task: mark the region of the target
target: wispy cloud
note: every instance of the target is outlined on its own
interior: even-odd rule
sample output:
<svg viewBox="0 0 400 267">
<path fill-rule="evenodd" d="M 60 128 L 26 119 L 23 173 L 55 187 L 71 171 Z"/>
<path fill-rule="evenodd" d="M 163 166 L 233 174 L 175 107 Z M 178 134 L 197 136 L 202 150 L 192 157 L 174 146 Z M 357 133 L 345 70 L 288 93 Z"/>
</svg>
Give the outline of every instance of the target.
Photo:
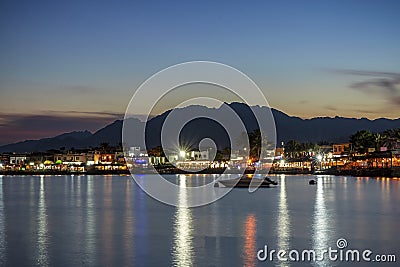
<svg viewBox="0 0 400 267">
<path fill-rule="evenodd" d="M 400 105 L 400 73 L 386 72 L 369 71 L 355 70 L 332 70 L 336 73 L 346 75 L 359 76 L 366 77 L 365 80 L 361 81 L 354 82 L 350 84 L 350 88 L 363 92 L 367 94 L 378 94 L 383 96 L 387 103 L 398 106 Z"/>
<path fill-rule="evenodd" d="M 83 116 L 88 117 L 86 116 L 105 117 L 111 117 L 120 119 L 124 117 L 124 114 L 120 113 L 104 111 L 98 111 L 100 112 L 94 111 L 75 111 L 71 110 L 65 111 L 61 111 L 49 110 L 45 112 L 47 113 L 46 114 L 50 113 L 56 115 L 60 115 L 65 116 L 65 114 L 69 114 L 73 116 Z"/>
<path fill-rule="evenodd" d="M 38 139 L 53 136 L 67 132 L 88 130 L 93 132 L 118 119 L 122 119 L 123 118 L 122 114 L 107 112 L 96 112 L 74 111 L 47 111 L 36 114 L 24 114 L 0 113 L 0 145 L 31 139 Z"/>
<path fill-rule="evenodd" d="M 330 105 L 327 105 L 323 107 L 324 109 L 332 111 L 336 111 L 339 109 L 335 107 Z"/>
<path fill-rule="evenodd" d="M 311 102 L 308 100 L 301 100 L 297 102 L 299 103 L 297 104 L 307 104 Z"/>
<path fill-rule="evenodd" d="M 378 111 L 373 110 L 361 109 L 346 109 L 340 108 L 330 105 L 327 105 L 323 106 L 324 109 L 330 111 L 342 111 L 354 113 L 370 114 L 374 114 Z"/>
</svg>

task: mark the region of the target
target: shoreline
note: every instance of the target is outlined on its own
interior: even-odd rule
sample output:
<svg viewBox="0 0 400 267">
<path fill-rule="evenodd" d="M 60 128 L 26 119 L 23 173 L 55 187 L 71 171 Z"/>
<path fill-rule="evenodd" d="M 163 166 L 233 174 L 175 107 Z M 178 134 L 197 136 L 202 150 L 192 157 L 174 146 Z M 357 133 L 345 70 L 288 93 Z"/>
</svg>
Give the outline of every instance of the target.
<svg viewBox="0 0 400 267">
<path fill-rule="evenodd" d="M 354 170 L 344 170 L 340 171 L 336 170 L 310 171 L 295 171 L 291 170 L 283 171 L 284 170 L 265 172 L 259 172 L 259 174 L 268 175 L 278 175 L 282 174 L 289 175 L 326 175 L 341 176 L 364 177 L 377 177 L 400 178 L 400 171 L 392 169 L 356 169 Z M 7 175 L 12 176 L 45 175 L 130 175 L 129 170 L 118 170 L 96 171 L 75 172 L 67 171 L 53 171 L 46 170 L 42 171 L 0 171 L 0 175 L 7 176 Z M 133 172 L 133 174 L 163 174 L 167 175 L 186 174 L 222 174 L 226 170 L 222 168 L 218 170 L 214 169 L 206 169 L 201 171 L 195 172 L 172 169 L 165 170 L 161 169 L 156 172 L 150 169 Z M 229 170 L 224 174 L 241 174 L 241 172 Z M 255 172 L 251 170 L 247 170 L 242 174 L 252 174 Z"/>
</svg>

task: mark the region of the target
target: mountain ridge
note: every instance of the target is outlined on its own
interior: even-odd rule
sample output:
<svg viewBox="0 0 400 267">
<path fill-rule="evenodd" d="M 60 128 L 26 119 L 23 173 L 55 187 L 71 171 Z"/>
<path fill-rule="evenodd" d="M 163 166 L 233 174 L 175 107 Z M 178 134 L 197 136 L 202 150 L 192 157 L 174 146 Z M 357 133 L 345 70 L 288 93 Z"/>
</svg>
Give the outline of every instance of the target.
<svg viewBox="0 0 400 267">
<path fill-rule="evenodd" d="M 350 118 L 337 116 L 333 117 L 318 117 L 305 119 L 295 116 L 288 115 L 282 111 L 271 108 L 272 113 L 275 121 L 277 136 L 277 145 L 282 141 L 286 142 L 292 139 L 303 142 L 319 142 L 323 141 L 331 143 L 340 142 L 347 142 L 350 135 L 359 130 L 365 129 L 374 132 L 379 132 L 393 128 L 400 128 L 400 119 L 377 118 L 372 120 L 367 118 Z M 111 145 L 119 145 L 122 141 L 122 132 L 123 120 L 116 120 L 93 133 L 86 131 L 74 131 L 51 137 L 35 140 L 27 140 L 11 144 L 0 146 L 0 152 L 26 152 L 45 151 L 62 147 L 67 149 L 76 148 L 86 148 L 98 146 L 102 143 L 108 143 Z M 198 120 L 190 123 L 190 127 L 184 127 L 181 133 L 183 140 L 188 139 L 196 142 L 206 137 L 211 137 L 216 138 L 220 148 L 230 145 L 223 130 L 218 128 L 218 125 L 213 125 L 213 131 L 210 131 L 209 126 L 214 123 L 209 120 Z M 146 129 L 146 143 L 149 148 L 160 145 L 160 138 L 161 128 L 166 118 L 171 111 L 170 109 L 161 114 L 153 117 L 147 122 Z M 270 109 L 267 107 L 253 106 L 251 107 L 243 103 L 235 102 L 228 104 L 238 115 L 242 120 L 247 130 L 250 131 L 255 130 L 258 126 L 251 109 Z M 182 112 L 195 111 L 200 109 L 208 114 L 214 114 L 220 109 L 194 105 L 181 108 L 175 112 Z M 139 128 L 145 123 L 133 118 L 129 121 Z M 215 132 L 214 136 L 210 136 L 210 132 Z M 139 143 L 131 145 L 143 145 Z"/>
</svg>

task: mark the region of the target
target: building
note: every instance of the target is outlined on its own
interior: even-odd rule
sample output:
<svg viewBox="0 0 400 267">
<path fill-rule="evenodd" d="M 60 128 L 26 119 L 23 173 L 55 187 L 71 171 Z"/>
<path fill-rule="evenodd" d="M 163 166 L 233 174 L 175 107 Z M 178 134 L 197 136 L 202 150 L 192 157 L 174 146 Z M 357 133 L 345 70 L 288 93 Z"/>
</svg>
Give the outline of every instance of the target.
<svg viewBox="0 0 400 267">
<path fill-rule="evenodd" d="M 152 156 L 148 157 L 149 162 L 153 165 L 155 165 L 166 164 L 167 162 L 166 158 L 164 157 L 155 156 Z"/>
<path fill-rule="evenodd" d="M 274 156 L 275 154 L 275 159 L 280 159 L 284 157 L 284 147 L 278 147 L 275 149 Z"/>
<path fill-rule="evenodd" d="M 59 164 L 61 163 L 66 165 L 70 164 L 75 165 L 86 164 L 87 162 L 87 154 L 85 153 L 79 153 L 67 152 L 69 153 L 59 154 L 54 154 L 54 162 Z"/>
<path fill-rule="evenodd" d="M 351 143 L 342 143 L 340 144 L 333 144 L 332 147 L 333 152 L 333 156 L 340 156 L 349 153 L 351 148 Z"/>
<path fill-rule="evenodd" d="M 10 158 L 10 154 L 8 153 L 4 153 L 0 155 L 0 162 L 4 163 L 2 164 L 4 165 L 8 165 L 9 163 Z"/>
<path fill-rule="evenodd" d="M 111 164 L 115 162 L 116 162 L 116 155 L 115 153 L 107 152 L 101 152 L 99 153 L 95 153 L 94 156 L 94 164 Z"/>
<path fill-rule="evenodd" d="M 10 165 L 22 165 L 26 164 L 28 160 L 28 156 L 25 154 L 11 154 L 9 158 L 9 161 Z"/>
<path fill-rule="evenodd" d="M 31 163 L 39 165 L 45 162 L 53 162 L 54 158 L 54 155 L 50 153 L 31 153 L 27 159 L 31 165 Z"/>
<path fill-rule="evenodd" d="M 205 150 L 201 151 L 191 151 L 187 153 L 189 158 L 192 160 L 204 160 L 208 161 L 209 159 L 209 152 L 208 150 Z"/>
<path fill-rule="evenodd" d="M 136 157 L 140 156 L 141 152 L 141 148 L 139 147 L 130 147 L 129 150 L 128 154 L 130 158 L 131 157 Z"/>
</svg>

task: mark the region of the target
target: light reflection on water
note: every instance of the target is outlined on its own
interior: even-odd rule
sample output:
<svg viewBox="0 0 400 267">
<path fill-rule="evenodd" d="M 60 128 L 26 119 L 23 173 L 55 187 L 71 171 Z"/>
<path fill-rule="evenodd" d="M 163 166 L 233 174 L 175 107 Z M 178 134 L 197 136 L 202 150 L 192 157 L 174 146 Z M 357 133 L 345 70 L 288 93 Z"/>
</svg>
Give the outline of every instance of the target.
<svg viewBox="0 0 400 267">
<path fill-rule="evenodd" d="M 243 226 L 244 240 L 245 238 L 244 247 L 244 266 L 255 266 L 256 264 L 256 260 L 255 256 L 257 251 L 256 245 L 257 227 L 257 223 L 256 216 L 253 214 L 249 214 L 246 218 L 246 219 Z"/>
<path fill-rule="evenodd" d="M 299 266 L 303 264 L 288 262 L 258 262 L 256 252 L 266 244 L 271 249 L 327 249 L 330 245 L 334 248 L 339 237 L 346 238 L 352 247 L 364 249 L 369 248 L 377 252 L 399 253 L 398 237 L 400 233 L 398 225 L 400 197 L 399 192 L 400 181 L 383 179 L 319 176 L 281 176 L 277 188 L 263 188 L 250 195 L 246 189 L 234 189 L 227 196 L 216 202 L 200 208 L 177 208 L 164 205 L 146 195 L 129 177 L 109 176 L 90 176 L 0 177 L 0 266 L 30 266 L 34 265 L 65 266 L 163 266 L 172 264 L 178 266 L 234 266 L 239 265 L 254 266 L 258 265 Z M 213 176 L 170 176 L 177 180 L 182 187 L 177 197 L 182 206 L 189 200 L 183 187 L 203 182 Z M 307 185 L 310 178 L 319 180 L 315 186 Z M 332 265 L 332 262 L 318 262 L 317 266 Z M 150 175 L 142 179 L 151 179 Z"/>
<path fill-rule="evenodd" d="M 47 212 L 46 201 L 45 192 L 46 194 L 45 185 L 45 179 L 43 175 L 41 175 L 40 178 L 39 199 L 38 204 L 37 220 L 38 222 L 37 245 L 37 255 L 36 259 L 37 265 L 42 266 L 49 266 L 48 257 L 48 233 Z"/>
<path fill-rule="evenodd" d="M 104 256 L 104 262 L 103 264 L 108 266 L 112 266 L 112 255 L 114 247 L 113 244 L 113 230 L 114 232 L 113 226 L 114 222 L 117 218 L 113 217 L 113 209 L 116 207 L 113 207 L 112 188 L 112 177 L 106 176 L 104 180 L 104 191 L 103 206 L 104 208 L 103 217 L 101 221 L 103 225 L 102 228 L 103 240 L 102 244 L 104 248 L 103 250 Z"/>
<path fill-rule="evenodd" d="M 0 175 L 0 223 L 0 266 L 4 266 L 6 261 L 6 250 L 5 252 L 6 244 L 6 237 L 5 220 L 5 215 L 6 215 L 4 211 L 3 192 L 4 191 L 3 186 L 3 176 Z"/>
<path fill-rule="evenodd" d="M 132 236 L 134 232 L 133 212 L 131 195 L 132 185 L 130 180 L 126 180 L 125 200 L 125 204 L 126 212 L 124 222 L 124 232 L 127 234 L 124 236 L 125 242 L 124 241 L 125 261 L 124 263 L 126 267 L 127 266 L 132 263 L 130 260 L 131 256 L 133 259 L 134 255 L 134 245 L 133 247 L 134 243 Z"/>
<path fill-rule="evenodd" d="M 312 235 L 313 249 L 316 253 L 316 257 L 320 259 L 322 255 L 321 250 L 329 249 L 327 248 L 334 245 L 332 234 L 334 227 L 334 222 L 332 218 L 334 214 L 329 214 L 326 205 L 327 192 L 323 190 L 326 190 L 325 186 L 330 184 L 330 180 L 321 176 L 317 179 L 314 211 L 313 222 L 313 231 Z M 317 260 L 314 265 L 317 266 L 330 266 L 333 264 L 329 260 L 325 254 L 323 261 Z"/>
<path fill-rule="evenodd" d="M 281 175 L 279 182 L 279 206 L 277 224 L 276 223 L 277 229 L 278 238 L 277 240 L 278 250 L 282 250 L 289 251 L 290 249 L 290 221 L 288 207 L 287 203 L 286 180 L 285 175 Z M 290 266 L 290 262 L 281 261 L 279 266 Z"/>
<path fill-rule="evenodd" d="M 179 185 L 180 187 L 179 192 L 178 199 L 180 206 L 176 208 L 176 213 L 174 217 L 174 223 L 173 227 L 174 235 L 174 239 L 172 251 L 173 258 L 173 262 L 174 266 L 193 266 L 193 246 L 192 242 L 193 222 L 191 209 L 183 206 L 187 206 L 187 191 L 185 188 L 187 185 L 186 175 L 179 175 Z"/>
<path fill-rule="evenodd" d="M 96 232 L 95 207 L 95 202 L 93 194 L 94 194 L 93 187 L 93 177 L 87 177 L 86 198 L 86 228 L 85 226 L 86 231 L 86 235 L 85 239 L 86 241 L 85 252 L 87 256 L 87 260 L 89 265 L 94 265 L 96 261 L 95 257 L 96 253 Z"/>
</svg>

